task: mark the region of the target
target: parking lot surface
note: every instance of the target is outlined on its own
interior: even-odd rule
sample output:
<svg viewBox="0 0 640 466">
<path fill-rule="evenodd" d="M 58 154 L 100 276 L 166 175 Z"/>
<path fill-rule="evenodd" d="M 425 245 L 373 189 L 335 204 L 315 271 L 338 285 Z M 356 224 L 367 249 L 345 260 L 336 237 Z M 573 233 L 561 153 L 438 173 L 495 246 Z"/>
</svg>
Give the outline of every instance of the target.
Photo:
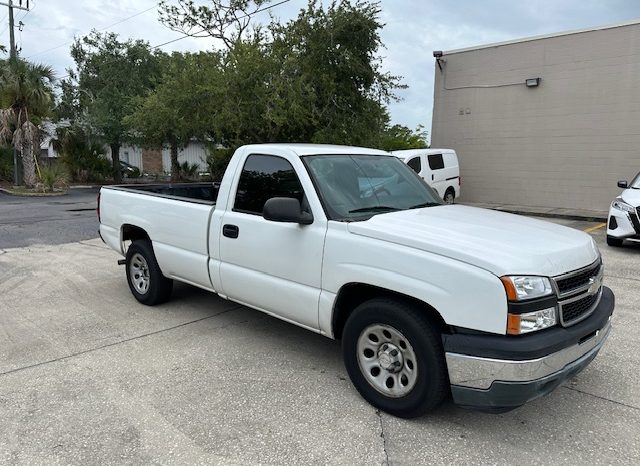
<svg viewBox="0 0 640 466">
<path fill-rule="evenodd" d="M 598 240 L 605 264 L 605 284 L 612 288 L 617 299 L 613 333 L 597 358 L 583 373 L 548 396 L 507 414 L 495 415 L 463 410 L 448 402 L 429 416 L 408 421 L 380 413 L 362 400 L 352 386 L 343 367 L 338 343 L 186 285 L 176 285 L 172 301 L 152 308 L 138 304 L 128 290 L 123 267 L 116 265 L 117 255 L 96 240 L 0 250 L 0 463 L 10 464 L 412 464 L 640 464 L 640 313 L 640 246 L 615 249 L 604 246 L 604 228 L 594 223 L 556 220 L 571 227 L 589 231 Z"/>
<path fill-rule="evenodd" d="M 96 199 L 98 188 L 69 189 L 69 193 L 63 196 L 41 197 L 23 197 L 8 195 L 0 191 L 0 248 L 8 248 L 25 247 L 34 244 L 61 244 L 97 237 L 98 223 L 96 212 Z"/>
</svg>

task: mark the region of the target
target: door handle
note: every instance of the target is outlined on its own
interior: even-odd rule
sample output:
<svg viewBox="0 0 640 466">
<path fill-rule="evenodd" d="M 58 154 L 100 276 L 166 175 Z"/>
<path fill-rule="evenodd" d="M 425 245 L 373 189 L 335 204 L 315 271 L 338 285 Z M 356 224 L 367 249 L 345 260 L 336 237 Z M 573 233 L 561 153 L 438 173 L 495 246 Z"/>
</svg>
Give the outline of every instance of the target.
<svg viewBox="0 0 640 466">
<path fill-rule="evenodd" d="M 434 179 L 434 174 L 432 174 L 432 182 Z"/>
<path fill-rule="evenodd" d="M 238 238 L 239 234 L 239 230 L 238 226 L 229 224 L 225 224 L 223 227 L 223 234 L 225 237 L 234 238 L 232 239 Z"/>
</svg>

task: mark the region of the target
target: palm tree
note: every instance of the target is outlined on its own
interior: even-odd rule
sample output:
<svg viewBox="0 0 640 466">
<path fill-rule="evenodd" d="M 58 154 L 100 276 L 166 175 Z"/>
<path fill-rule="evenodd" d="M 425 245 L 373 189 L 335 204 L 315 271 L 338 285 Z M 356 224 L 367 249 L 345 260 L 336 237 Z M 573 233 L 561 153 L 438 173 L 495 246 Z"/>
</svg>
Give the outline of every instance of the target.
<svg viewBox="0 0 640 466">
<path fill-rule="evenodd" d="M 40 134 L 38 127 L 39 122 L 50 113 L 52 106 L 52 89 L 54 78 L 54 73 L 51 67 L 44 65 L 31 63 L 21 59 L 12 59 L 0 62 L 0 142 L 5 143 L 11 141 L 16 149 L 21 155 L 23 163 L 25 184 L 30 187 L 34 186 L 37 181 L 36 171 L 39 148 Z"/>
</svg>

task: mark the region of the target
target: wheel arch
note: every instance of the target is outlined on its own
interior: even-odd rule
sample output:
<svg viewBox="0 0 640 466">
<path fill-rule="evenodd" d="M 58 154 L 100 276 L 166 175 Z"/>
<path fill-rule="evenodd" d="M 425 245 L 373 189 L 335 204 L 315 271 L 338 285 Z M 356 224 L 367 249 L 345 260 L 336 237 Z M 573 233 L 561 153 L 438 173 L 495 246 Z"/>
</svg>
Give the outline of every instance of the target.
<svg viewBox="0 0 640 466">
<path fill-rule="evenodd" d="M 392 290 L 374 285 L 357 282 L 344 284 L 339 290 L 334 302 L 332 317 L 332 334 L 335 339 L 341 339 L 344 326 L 349 316 L 358 305 L 375 298 L 388 298 L 393 299 L 410 304 L 423 311 L 432 321 L 436 323 L 441 332 L 449 332 L 449 327 L 436 309 L 428 303 L 412 296 Z"/>
<path fill-rule="evenodd" d="M 127 254 L 124 245 L 125 241 L 146 240 L 151 242 L 150 236 L 148 234 L 146 230 L 138 226 L 131 224 L 123 224 L 121 227 L 121 249 L 123 254 Z"/>
</svg>

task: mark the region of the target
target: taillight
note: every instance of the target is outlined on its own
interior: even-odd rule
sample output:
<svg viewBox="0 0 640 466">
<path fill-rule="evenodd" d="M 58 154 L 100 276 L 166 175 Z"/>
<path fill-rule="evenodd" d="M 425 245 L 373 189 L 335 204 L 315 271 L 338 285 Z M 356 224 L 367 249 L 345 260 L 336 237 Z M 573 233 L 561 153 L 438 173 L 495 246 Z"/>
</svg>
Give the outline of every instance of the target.
<svg viewBox="0 0 640 466">
<path fill-rule="evenodd" d="M 100 190 L 97 195 L 97 206 L 96 210 L 99 222 L 100 222 L 100 197 L 101 195 Z"/>
</svg>

